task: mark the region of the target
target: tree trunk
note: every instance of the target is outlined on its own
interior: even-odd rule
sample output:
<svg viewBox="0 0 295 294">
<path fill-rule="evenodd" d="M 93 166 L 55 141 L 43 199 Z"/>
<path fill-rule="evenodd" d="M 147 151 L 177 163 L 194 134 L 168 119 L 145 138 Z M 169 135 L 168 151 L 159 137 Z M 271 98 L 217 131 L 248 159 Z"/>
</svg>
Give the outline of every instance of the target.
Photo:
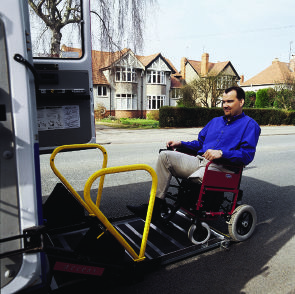
<svg viewBox="0 0 295 294">
<path fill-rule="evenodd" d="M 60 47 L 62 35 L 60 31 L 61 30 L 52 30 L 51 45 L 51 57 L 60 57 Z"/>
</svg>

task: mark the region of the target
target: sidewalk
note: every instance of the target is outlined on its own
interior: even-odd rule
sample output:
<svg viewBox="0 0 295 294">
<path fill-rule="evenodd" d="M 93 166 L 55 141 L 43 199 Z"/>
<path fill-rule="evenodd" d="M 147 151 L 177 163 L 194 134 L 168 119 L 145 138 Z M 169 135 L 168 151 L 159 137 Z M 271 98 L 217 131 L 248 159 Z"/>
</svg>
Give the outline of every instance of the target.
<svg viewBox="0 0 295 294">
<path fill-rule="evenodd" d="M 152 129 L 119 129 L 100 125 L 96 125 L 96 135 L 97 143 L 102 144 L 117 144 L 140 143 L 163 142 L 163 144 L 170 140 L 180 140 L 187 141 L 196 140 L 198 134 L 202 128 L 174 128 Z M 261 136 L 282 135 L 295 135 L 295 126 L 261 126 Z"/>
</svg>

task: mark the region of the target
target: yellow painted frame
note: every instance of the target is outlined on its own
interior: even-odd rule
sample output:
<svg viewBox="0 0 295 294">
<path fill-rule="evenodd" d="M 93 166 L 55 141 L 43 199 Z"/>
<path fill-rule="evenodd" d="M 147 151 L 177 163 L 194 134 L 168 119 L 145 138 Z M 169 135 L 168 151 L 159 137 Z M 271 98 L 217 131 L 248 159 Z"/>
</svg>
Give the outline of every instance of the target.
<svg viewBox="0 0 295 294">
<path fill-rule="evenodd" d="M 157 177 L 156 173 L 149 165 L 143 164 L 133 164 L 135 165 L 130 165 L 115 167 L 105 168 L 98 171 L 91 175 L 87 181 L 85 185 L 84 192 L 84 198 L 86 202 L 93 212 L 106 228 L 118 241 L 132 257 L 134 261 L 142 261 L 146 257 L 144 257 L 146 246 L 154 204 L 157 185 Z M 152 185 L 151 189 L 149 202 L 145 224 L 142 239 L 140 251 L 138 255 L 122 236 L 112 225 L 104 215 L 99 208 L 92 200 L 90 194 L 91 187 L 94 181 L 99 177 L 108 174 L 118 173 L 123 172 L 134 171 L 137 170 L 146 170 L 151 174 L 152 178 Z M 102 197 L 99 194 L 98 197 Z"/>
<path fill-rule="evenodd" d="M 66 145 L 60 146 L 55 149 L 51 155 L 50 160 L 50 166 L 54 173 L 75 197 L 83 207 L 87 210 L 89 214 L 93 214 L 91 209 L 87 204 L 80 196 L 76 191 L 65 178 L 58 170 L 55 165 L 54 161 L 56 156 L 59 152 L 67 150 L 84 149 L 91 149 L 96 148 L 101 150 L 103 154 L 103 161 L 102 168 L 106 168 L 107 166 L 107 160 L 108 158 L 106 149 L 102 146 L 98 144 L 92 143 L 90 144 L 80 144 Z M 101 195 L 103 187 L 104 179 L 104 175 L 100 180 L 98 190 L 98 194 Z M 100 201 L 100 197 L 97 197 L 98 201 Z M 100 203 L 101 202 L 97 202 L 98 207 Z"/>
<path fill-rule="evenodd" d="M 140 262 L 145 259 L 144 255 L 151 221 L 157 186 L 157 175 L 153 168 L 145 164 L 138 164 L 114 167 L 107 168 L 107 153 L 105 148 L 98 144 L 75 144 L 73 145 L 64 145 L 56 148 L 51 155 L 50 160 L 50 166 L 55 174 L 67 188 L 76 198 L 83 207 L 87 210 L 89 214 L 96 216 L 106 228 L 118 241 L 132 257 L 134 261 Z M 136 171 L 137 170 L 145 170 L 149 172 L 152 178 L 152 184 L 149 202 L 142 240 L 139 254 L 138 255 L 129 244 L 108 220 L 99 208 L 101 200 L 103 186 L 105 175 L 124 172 Z M 104 157 L 102 167 L 101 169 L 90 176 L 85 185 L 84 190 L 84 201 L 80 196 L 59 171 L 56 167 L 54 161 L 57 154 L 62 151 L 80 149 L 91 149 L 93 148 L 97 148 L 101 150 Z M 100 179 L 96 201 L 96 203 L 93 202 L 90 195 L 90 192 L 93 182 L 100 177 Z"/>
</svg>

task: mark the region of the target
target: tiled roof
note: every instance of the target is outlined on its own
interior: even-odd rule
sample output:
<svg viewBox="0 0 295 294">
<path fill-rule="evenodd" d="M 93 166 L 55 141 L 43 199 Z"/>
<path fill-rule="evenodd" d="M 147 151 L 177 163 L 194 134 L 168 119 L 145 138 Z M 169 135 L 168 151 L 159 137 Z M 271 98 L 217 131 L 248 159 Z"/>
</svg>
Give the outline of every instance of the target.
<svg viewBox="0 0 295 294">
<path fill-rule="evenodd" d="M 99 69 L 105 68 L 109 66 L 115 61 L 126 53 L 126 52 L 130 50 L 125 48 L 125 49 L 115 52 L 108 52 L 92 50 L 92 67 L 93 83 L 96 84 L 108 85 L 109 84 L 105 76 L 101 70 Z M 82 50 L 80 49 L 69 47 L 62 45 L 62 51 L 67 52 L 79 52 L 80 57 L 81 56 Z"/>
<path fill-rule="evenodd" d="M 92 58 L 93 66 L 97 69 L 107 68 L 108 67 L 112 65 L 112 63 L 113 63 L 123 56 L 125 53 L 129 51 L 129 49 L 126 49 L 126 48 L 120 51 L 112 52 L 99 51 L 93 50 L 92 51 Z"/>
<path fill-rule="evenodd" d="M 94 84 L 107 85 L 109 84 L 102 70 L 109 67 L 126 53 L 131 50 L 127 48 L 122 49 L 124 50 L 114 52 L 110 52 L 102 51 L 92 50 L 92 60 L 93 82 Z M 143 56 L 135 55 L 138 60 L 146 67 L 147 66 L 160 56 L 165 60 L 168 65 L 172 69 L 172 73 L 179 74 L 177 70 L 173 65 L 170 60 L 162 56 L 160 52 L 152 55 L 147 56 Z M 62 51 L 73 52 L 81 52 L 81 49 L 72 48 L 64 45 L 62 47 Z"/>
<path fill-rule="evenodd" d="M 93 70 L 92 74 L 93 84 L 105 85 L 109 85 L 109 83 L 106 78 L 102 71 L 98 70 Z"/>
<path fill-rule="evenodd" d="M 156 59 L 161 56 L 166 62 L 170 68 L 175 72 L 173 73 L 178 73 L 177 69 L 174 66 L 169 59 L 168 59 L 161 55 L 161 53 L 157 53 L 152 55 L 146 56 L 142 56 L 136 55 L 136 56 L 141 63 L 146 67 Z"/>
<path fill-rule="evenodd" d="M 241 83 L 241 86 L 260 85 L 268 85 L 266 84 L 272 85 L 276 83 L 284 83 L 289 74 L 295 78 L 295 73 L 290 71 L 288 63 L 277 61 L 279 60 L 274 60 L 271 65 L 261 72 L 243 83 Z"/>
<path fill-rule="evenodd" d="M 181 88 L 183 85 L 183 81 L 185 80 L 181 79 L 183 78 L 178 76 L 180 75 L 171 75 L 171 88 Z"/>
<path fill-rule="evenodd" d="M 82 50 L 78 48 L 68 47 L 66 45 L 62 45 L 61 47 L 61 51 L 66 52 L 77 52 L 79 53 L 78 57 L 80 58 L 82 55 Z"/>
<path fill-rule="evenodd" d="M 157 53 L 152 55 L 146 56 L 142 56 L 136 55 L 136 56 L 141 63 L 146 67 L 147 66 L 161 54 L 159 53 Z"/>
<path fill-rule="evenodd" d="M 92 53 L 93 78 L 93 83 L 96 84 L 109 84 L 106 78 L 103 73 L 102 69 L 105 69 L 109 67 L 116 61 L 129 51 L 131 51 L 132 50 L 126 48 L 121 51 L 113 52 L 97 51 L 93 50 Z M 145 67 L 147 66 L 160 56 L 165 60 L 172 70 L 176 73 L 178 73 L 176 69 L 170 61 L 170 60 L 162 56 L 161 53 L 157 53 L 152 55 L 147 56 L 143 56 L 135 55 L 135 56 Z"/>
<path fill-rule="evenodd" d="M 226 62 L 210 63 L 209 64 L 209 68 L 208 72 L 210 75 L 210 73 L 214 75 L 218 75 L 221 72 L 228 66 L 230 62 L 228 61 L 224 61 Z"/>
<path fill-rule="evenodd" d="M 124 48 L 123 50 L 114 52 L 109 52 L 92 50 L 92 62 L 93 80 L 93 84 L 100 84 L 107 85 L 109 84 L 106 78 L 101 69 L 107 68 L 120 58 L 127 52 L 131 49 Z"/>
<path fill-rule="evenodd" d="M 200 76 L 201 73 L 201 61 L 187 60 L 194 69 Z"/>
<path fill-rule="evenodd" d="M 215 63 L 209 62 L 208 65 L 208 74 L 211 75 L 209 74 L 217 75 L 227 67 L 225 66 L 228 66 L 230 62 L 228 61 L 224 62 L 219 62 Z M 201 73 L 201 61 L 189 60 L 188 61 L 194 69 L 198 74 L 199 76 Z"/>
</svg>

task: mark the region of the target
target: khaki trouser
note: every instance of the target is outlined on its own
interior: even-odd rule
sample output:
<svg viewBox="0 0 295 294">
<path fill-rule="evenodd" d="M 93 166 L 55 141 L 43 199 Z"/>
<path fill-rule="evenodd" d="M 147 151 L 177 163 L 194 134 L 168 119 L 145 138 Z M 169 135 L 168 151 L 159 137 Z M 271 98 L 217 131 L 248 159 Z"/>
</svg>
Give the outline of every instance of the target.
<svg viewBox="0 0 295 294">
<path fill-rule="evenodd" d="M 182 153 L 175 151 L 162 151 L 159 155 L 158 160 L 156 166 L 156 171 L 158 178 L 158 184 L 156 193 L 156 197 L 164 199 L 169 186 L 170 181 L 172 176 L 180 178 L 189 178 L 196 182 L 201 183 L 204 175 L 206 165 L 209 161 L 204 158 L 200 156 L 193 156 Z M 219 165 L 212 163 L 209 168 L 211 170 L 228 172 L 232 173 L 233 172 L 226 169 L 221 165 Z"/>
</svg>

